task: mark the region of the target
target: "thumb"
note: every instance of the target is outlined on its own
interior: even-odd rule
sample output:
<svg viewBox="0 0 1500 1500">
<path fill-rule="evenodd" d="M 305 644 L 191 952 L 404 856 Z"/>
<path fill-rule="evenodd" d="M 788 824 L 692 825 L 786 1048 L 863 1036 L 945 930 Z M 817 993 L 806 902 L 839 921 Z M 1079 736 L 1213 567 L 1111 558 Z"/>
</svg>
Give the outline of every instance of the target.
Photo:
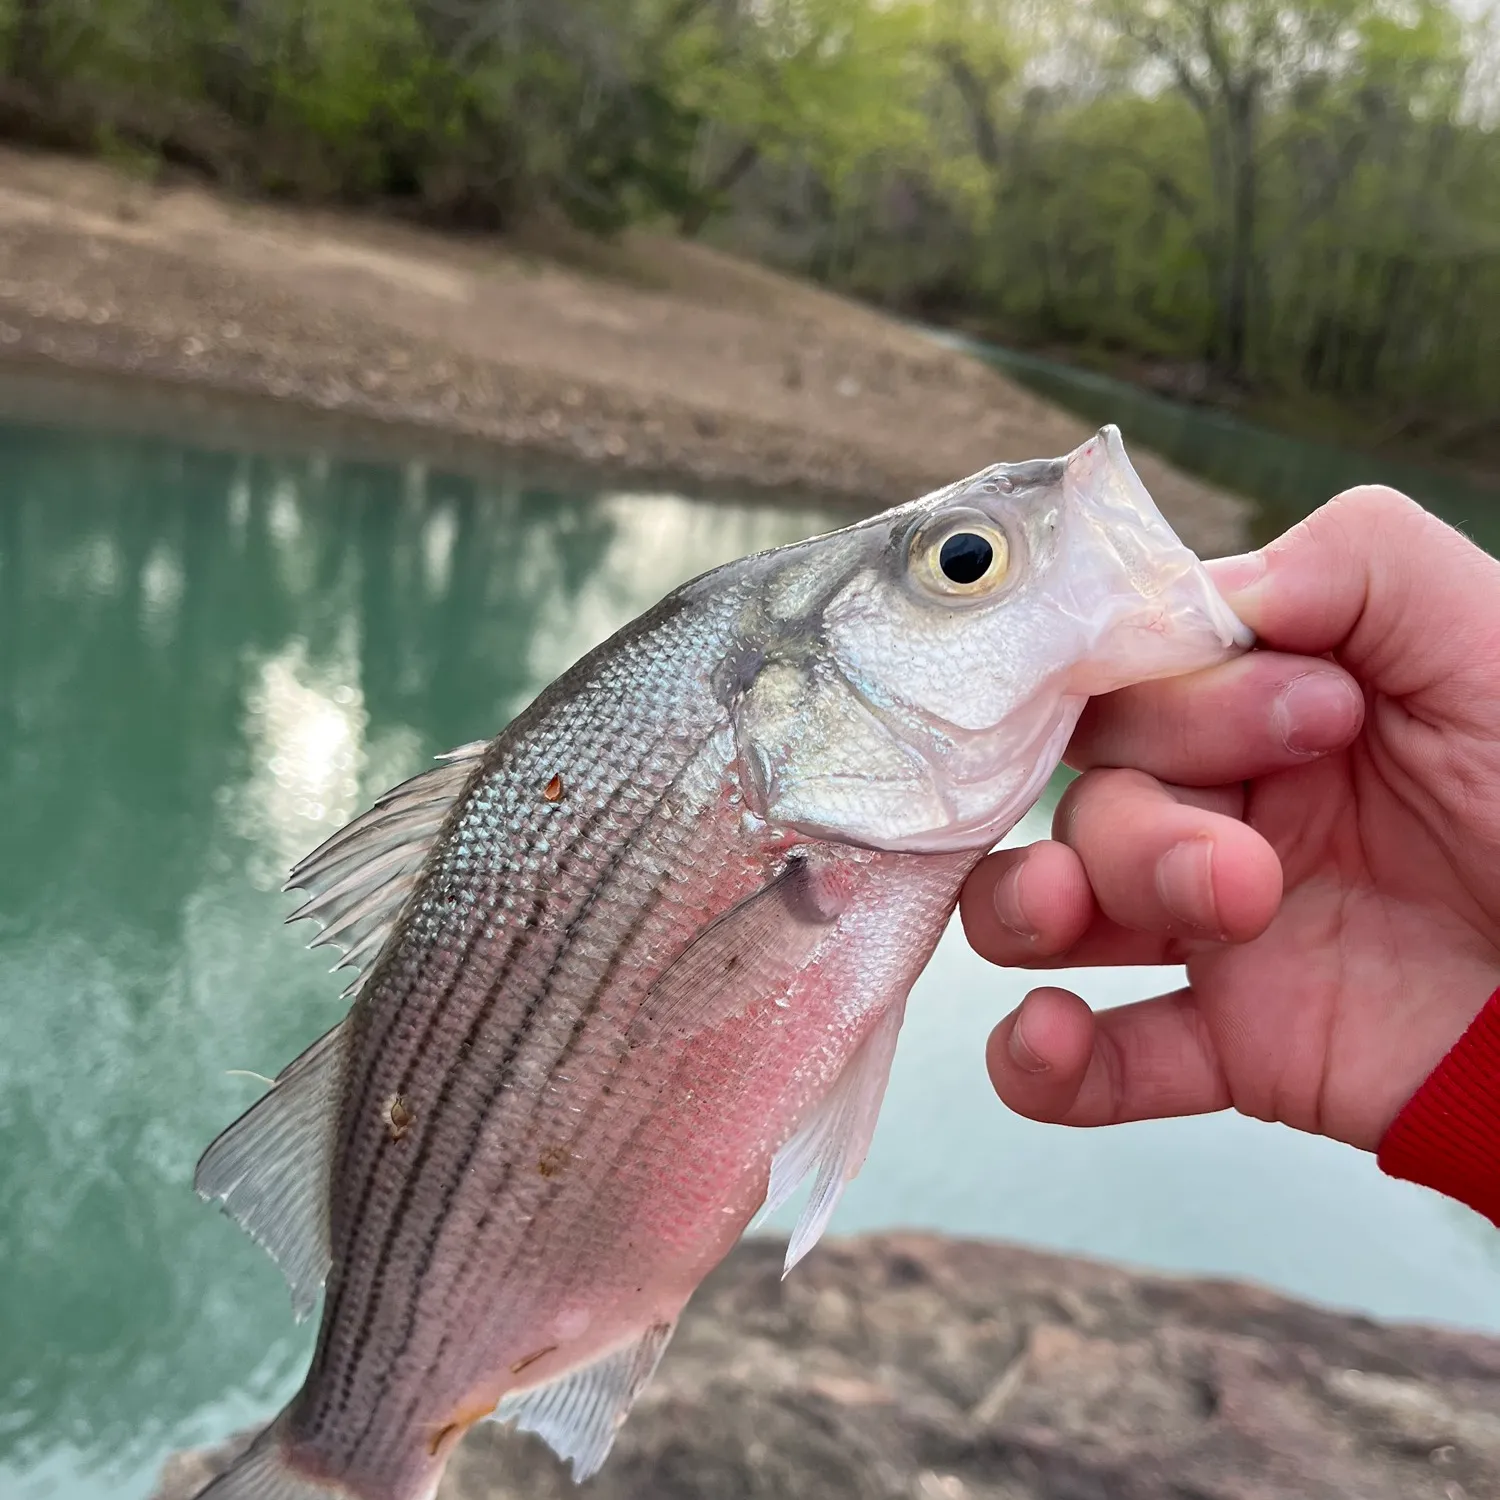
<svg viewBox="0 0 1500 1500">
<path fill-rule="evenodd" d="M 1382 486 L 1364 486 L 1342 493 L 1263 550 L 1207 565 L 1228 602 L 1267 647 L 1307 655 L 1332 654 L 1366 685 L 1395 698 L 1431 696 L 1433 709 L 1458 717 L 1481 705 L 1498 715 L 1493 665 L 1500 656 L 1500 564 L 1468 539 L 1400 493 Z"/>
</svg>

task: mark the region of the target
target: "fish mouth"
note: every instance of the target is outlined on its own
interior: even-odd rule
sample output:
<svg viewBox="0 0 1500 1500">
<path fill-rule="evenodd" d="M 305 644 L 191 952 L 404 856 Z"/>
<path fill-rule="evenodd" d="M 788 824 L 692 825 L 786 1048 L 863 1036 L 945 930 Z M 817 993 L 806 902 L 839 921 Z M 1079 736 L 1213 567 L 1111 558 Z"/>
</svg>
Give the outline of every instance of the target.
<svg viewBox="0 0 1500 1500">
<path fill-rule="evenodd" d="M 1199 558 L 1182 542 L 1155 503 L 1127 455 L 1119 428 L 1111 423 L 1067 456 L 1064 464 L 1063 483 L 1066 509 L 1089 532 L 1096 554 L 1107 561 L 1108 581 L 1094 572 L 1090 592 L 1099 592 L 1081 606 L 1107 604 L 1108 623 L 1094 614 L 1103 650 L 1086 668 L 1086 690 L 1094 694 L 1133 682 L 1207 667 L 1252 647 L 1256 637 L 1225 601 Z"/>
</svg>

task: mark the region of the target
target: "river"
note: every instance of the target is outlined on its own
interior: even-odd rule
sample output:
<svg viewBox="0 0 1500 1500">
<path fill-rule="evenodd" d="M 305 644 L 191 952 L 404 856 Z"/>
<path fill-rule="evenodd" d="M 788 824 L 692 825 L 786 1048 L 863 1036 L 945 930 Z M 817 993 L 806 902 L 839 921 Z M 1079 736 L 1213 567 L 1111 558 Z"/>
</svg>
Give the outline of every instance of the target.
<svg viewBox="0 0 1500 1500">
<path fill-rule="evenodd" d="M 1500 555 L 1500 483 L 1386 457 L 1377 458 L 1353 448 L 1275 432 L 1223 410 L 1168 398 L 1114 377 L 1023 352 L 948 334 L 934 334 L 940 341 L 980 356 L 1040 395 L 1095 423 L 1116 422 L 1131 441 L 1151 448 L 1188 471 L 1256 502 L 1252 528 L 1256 542 L 1268 541 L 1337 492 L 1363 483 L 1380 482 L 1402 489 L 1495 554 Z"/>
<path fill-rule="evenodd" d="M 338 988 L 300 930 L 282 930 L 281 872 L 380 791 L 449 747 L 494 732 L 563 666 L 683 578 L 726 558 L 810 534 L 841 517 L 814 507 L 545 483 L 518 471 L 481 479 L 405 465 L 187 443 L 37 419 L 0 422 L 0 1260 L 0 1494 L 8 1500 L 140 1500 L 168 1449 L 218 1437 L 267 1413 L 295 1383 L 308 1346 L 270 1261 L 190 1190 L 193 1159 L 261 1087 L 232 1069 L 271 1074 L 339 1016 Z M 986 1032 L 1025 992 L 1025 978 L 988 969 L 951 932 L 915 991 L 875 1149 L 836 1218 L 837 1232 L 906 1224 L 1009 1238 L 1156 1267 L 1248 1277 L 1319 1301 L 1381 1315 L 1500 1330 L 1500 1236 L 1455 1204 L 1381 1177 L 1367 1157 L 1229 1115 L 1077 1135 L 1012 1118 L 989 1092 L 981 1055 Z M 1135 998 L 1175 982 L 1167 970 L 1060 976 L 1104 1004 Z M 1055 788 L 1014 838 L 1041 832 Z"/>
</svg>

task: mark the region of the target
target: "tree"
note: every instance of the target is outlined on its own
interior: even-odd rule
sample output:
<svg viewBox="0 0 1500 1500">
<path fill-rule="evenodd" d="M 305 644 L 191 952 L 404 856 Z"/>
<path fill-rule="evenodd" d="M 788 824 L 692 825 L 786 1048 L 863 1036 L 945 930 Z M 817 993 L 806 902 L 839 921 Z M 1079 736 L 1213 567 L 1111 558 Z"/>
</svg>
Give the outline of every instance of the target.
<svg viewBox="0 0 1500 1500">
<path fill-rule="evenodd" d="M 1260 274 L 1259 215 L 1267 113 L 1274 106 L 1322 83 L 1368 74 L 1370 67 L 1398 60 L 1431 63 L 1431 52 L 1451 49 L 1453 32 L 1446 9 L 1430 0 L 1171 0 L 1103 0 L 1100 16 L 1136 59 L 1166 78 L 1190 103 L 1202 124 L 1213 193 L 1214 218 L 1208 241 L 1216 310 L 1210 354 L 1224 377 L 1241 381 L 1249 372 L 1252 326 Z"/>
<path fill-rule="evenodd" d="M 913 76 L 923 63 L 921 40 L 928 16 L 921 0 L 732 0 L 715 11 L 715 28 L 699 31 L 695 53 L 682 56 L 680 100 L 700 117 L 717 161 L 705 169 L 705 201 L 683 224 L 694 233 L 734 185 L 759 163 L 798 164 L 814 173 L 833 198 L 871 159 L 902 160 L 926 135 Z"/>
</svg>

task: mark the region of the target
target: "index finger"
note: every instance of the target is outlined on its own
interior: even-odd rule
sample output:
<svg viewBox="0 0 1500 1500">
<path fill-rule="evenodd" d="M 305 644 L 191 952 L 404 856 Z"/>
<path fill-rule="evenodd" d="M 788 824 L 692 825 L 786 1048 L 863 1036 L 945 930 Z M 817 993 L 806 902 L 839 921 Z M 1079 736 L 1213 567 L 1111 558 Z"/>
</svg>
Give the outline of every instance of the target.
<svg viewBox="0 0 1500 1500">
<path fill-rule="evenodd" d="M 1101 767 L 1131 767 L 1180 785 L 1217 786 L 1261 776 L 1345 747 L 1360 731 L 1364 707 L 1362 693 L 1347 672 L 1327 660 L 1259 650 L 1199 673 L 1145 683 L 1091 700 L 1080 719 L 1064 759 L 1078 771 Z"/>
<path fill-rule="evenodd" d="M 1336 497 L 1261 551 L 1208 564 L 1211 575 L 1236 613 L 1270 647 L 1320 656 L 1333 652 L 1361 680 L 1396 698 L 1433 693 L 1444 711 L 1461 716 L 1493 700 L 1493 663 L 1500 654 L 1500 564 L 1466 537 L 1398 492 L 1381 486 L 1363 486 Z"/>
</svg>

